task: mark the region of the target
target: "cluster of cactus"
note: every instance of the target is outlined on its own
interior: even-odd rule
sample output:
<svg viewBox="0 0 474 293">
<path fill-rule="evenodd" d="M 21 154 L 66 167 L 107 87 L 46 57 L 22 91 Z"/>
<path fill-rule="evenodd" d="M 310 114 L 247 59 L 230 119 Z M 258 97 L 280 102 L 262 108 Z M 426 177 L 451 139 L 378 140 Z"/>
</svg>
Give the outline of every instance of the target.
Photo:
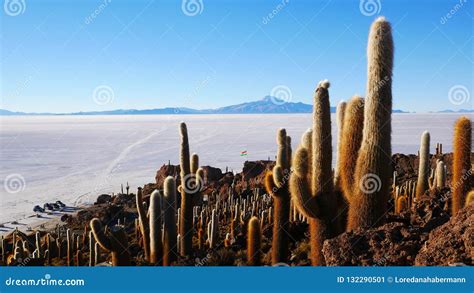
<svg viewBox="0 0 474 293">
<path fill-rule="evenodd" d="M 83 257 L 83 249 L 87 249 L 87 244 L 83 244 L 89 239 L 86 228 L 82 235 L 74 233 L 69 229 L 64 232 L 62 227 L 58 225 L 54 232 L 44 233 L 37 231 L 30 237 L 16 229 L 12 232 L 11 245 L 6 242 L 6 239 L 2 237 L 2 263 L 10 265 L 53 265 L 53 259 L 65 259 L 64 265 L 71 266 L 81 266 L 85 264 Z"/>
<path fill-rule="evenodd" d="M 338 138 L 336 167 L 332 170 L 331 119 L 329 97 L 329 81 L 323 80 L 316 86 L 311 128 L 304 133 L 296 152 L 292 155 L 291 140 L 285 129 L 279 129 L 277 135 L 278 147 L 275 166 L 265 174 L 265 193 L 259 189 L 249 190 L 248 178 L 242 177 L 242 185 L 246 190 L 239 193 L 236 189 L 237 176 L 229 188 L 226 197 L 214 192 L 204 195 L 204 170 L 200 167 L 198 154 L 190 155 L 187 127 L 185 123 L 180 124 L 181 143 L 180 150 L 180 178 L 169 176 L 165 178 L 162 190 L 156 189 L 147 197 L 139 187 L 136 198 L 137 217 L 134 222 L 134 236 L 124 218 L 104 226 L 98 218 L 92 219 L 82 232 L 58 229 L 43 236 L 38 231 L 31 238 L 17 230 L 13 232 L 11 242 L 2 237 L 1 246 L 2 263 L 20 265 L 27 258 L 35 263 L 52 264 L 54 257 L 65 261 L 65 265 L 100 265 L 104 254 L 109 255 L 112 266 L 127 266 L 133 264 L 128 245 L 133 236 L 141 249 L 136 259 L 143 264 L 169 266 L 177 262 L 180 256 L 185 260 L 191 260 L 196 250 L 216 252 L 223 247 L 230 250 L 236 245 L 246 245 L 246 260 L 248 265 L 257 266 L 265 262 L 262 241 L 271 234 L 271 264 L 287 263 L 290 255 L 290 239 L 289 234 L 291 223 L 304 222 L 309 224 L 311 250 L 310 257 L 312 265 L 325 265 L 322 249 L 324 241 L 346 231 L 370 228 L 383 222 L 389 209 L 388 202 L 393 199 L 395 214 L 405 213 L 430 191 L 447 187 L 447 167 L 443 159 L 441 143 L 436 145 L 436 166 L 431 170 L 430 133 L 426 131 L 422 134 L 419 152 L 418 179 L 401 182 L 396 171 L 390 174 L 391 156 L 391 134 L 393 43 L 390 24 L 383 18 L 378 18 L 371 26 L 368 45 L 368 76 L 366 97 L 353 96 L 348 102 L 341 102 L 337 107 Z M 474 201 L 474 190 L 470 190 L 471 170 L 472 125 L 468 118 L 462 117 L 455 123 L 451 209 L 453 214 Z M 177 207 L 177 192 L 180 192 L 180 208 Z M 125 195 L 129 195 L 129 186 L 127 182 Z M 88 262 L 84 261 L 83 255 L 88 255 Z"/>
<path fill-rule="evenodd" d="M 313 127 L 303 135 L 302 141 L 295 154 L 293 162 L 293 171 L 290 182 L 290 188 L 293 201 L 300 212 L 310 219 L 311 249 L 311 261 L 313 265 L 325 265 L 321 250 L 324 240 L 337 235 L 345 229 L 351 230 L 370 227 L 379 223 L 387 209 L 390 175 L 388 167 L 391 161 L 391 109 L 392 101 L 391 86 L 393 59 L 393 44 L 390 25 L 384 18 L 379 18 L 372 25 L 369 36 L 368 55 L 368 71 L 367 96 L 365 100 L 355 96 L 348 104 L 339 104 L 337 115 L 338 127 L 340 132 L 337 151 L 338 156 L 335 175 L 333 176 L 331 165 L 332 159 L 330 109 L 329 100 L 329 81 L 323 81 L 318 84 L 314 97 Z M 337 190 L 341 190 L 349 207 L 347 224 L 337 217 L 346 203 L 339 198 Z M 376 177 L 376 188 L 364 188 L 369 177 Z"/>
<path fill-rule="evenodd" d="M 154 190 L 149 197 L 149 208 L 146 210 L 146 202 L 144 202 L 141 188 L 138 189 L 136 197 L 137 210 L 139 218 L 135 225 L 135 233 L 143 248 L 145 261 L 151 264 L 169 266 L 177 259 L 177 241 L 176 212 L 176 185 L 175 180 L 172 176 L 168 176 L 164 181 L 163 190 Z"/>
</svg>

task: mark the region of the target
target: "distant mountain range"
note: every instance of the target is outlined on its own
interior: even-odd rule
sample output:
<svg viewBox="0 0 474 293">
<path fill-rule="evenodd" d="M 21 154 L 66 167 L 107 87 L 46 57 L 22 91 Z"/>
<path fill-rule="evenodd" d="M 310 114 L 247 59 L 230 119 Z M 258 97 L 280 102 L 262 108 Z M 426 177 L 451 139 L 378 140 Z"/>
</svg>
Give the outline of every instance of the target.
<svg viewBox="0 0 474 293">
<path fill-rule="evenodd" d="M 461 109 L 457 111 L 451 110 L 448 109 L 448 110 L 437 111 L 436 113 L 474 113 L 474 108 L 473 110 L 465 109 Z"/>
<path fill-rule="evenodd" d="M 288 113 L 311 113 L 313 106 L 299 102 L 288 102 L 271 96 L 267 96 L 261 100 L 234 105 L 213 109 L 206 109 L 200 110 L 181 107 L 172 108 L 172 107 L 153 109 L 140 110 L 132 109 L 122 109 L 106 111 L 75 112 L 73 113 L 36 113 L 14 112 L 2 109 L 0 109 L 0 116 L 31 115 L 140 115 L 181 114 L 265 114 Z M 409 113 L 401 110 L 394 109 L 392 113 Z M 448 110 L 438 111 L 441 113 L 453 113 L 456 111 Z M 459 110 L 458 112 L 474 112 L 474 110 Z M 335 107 L 331 107 L 331 112 L 335 113 L 336 109 Z"/>
</svg>

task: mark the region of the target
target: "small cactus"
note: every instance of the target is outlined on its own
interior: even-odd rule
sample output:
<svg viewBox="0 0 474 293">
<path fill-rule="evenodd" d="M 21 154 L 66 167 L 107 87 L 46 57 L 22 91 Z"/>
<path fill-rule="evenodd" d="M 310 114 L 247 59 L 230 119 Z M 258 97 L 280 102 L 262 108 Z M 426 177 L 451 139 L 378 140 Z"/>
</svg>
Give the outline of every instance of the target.
<svg viewBox="0 0 474 293">
<path fill-rule="evenodd" d="M 429 154 L 430 146 L 430 134 L 428 131 L 424 131 L 421 137 L 421 140 L 419 154 L 419 163 L 418 176 L 416 192 L 416 197 L 419 201 L 422 195 L 423 196 L 425 192 L 429 188 L 430 162 L 430 152 Z"/>
<path fill-rule="evenodd" d="M 249 221 L 248 225 L 247 248 L 247 262 L 249 266 L 259 266 L 261 263 L 261 241 L 262 237 L 260 227 L 260 222 L 257 217 L 252 217 Z"/>
<path fill-rule="evenodd" d="M 400 213 L 406 211 L 408 208 L 408 197 L 404 195 L 400 196 L 396 199 L 395 213 Z"/>
<path fill-rule="evenodd" d="M 89 231 L 89 266 L 95 266 L 95 240 L 93 236 L 93 232 L 91 231 Z"/>
<path fill-rule="evenodd" d="M 72 267 L 74 258 L 73 253 L 73 236 L 70 234 L 72 233 L 70 229 L 67 229 L 66 233 L 67 251 L 67 265 Z"/>
<path fill-rule="evenodd" d="M 466 117 L 461 117 L 456 122 L 454 131 L 453 154 L 453 175 L 451 183 L 452 187 L 452 215 L 456 214 L 465 204 L 467 194 L 470 189 L 470 176 L 472 176 L 471 164 L 472 130 L 471 120 Z"/>
<path fill-rule="evenodd" d="M 108 230 L 107 236 L 105 232 L 99 219 L 95 218 L 91 220 L 90 225 L 95 239 L 100 246 L 107 251 L 111 252 L 112 256 L 112 266 L 130 266 L 130 255 L 128 249 L 128 243 L 127 236 L 122 226 L 114 226 Z"/>
<path fill-rule="evenodd" d="M 445 187 L 446 183 L 446 166 L 444 162 L 443 161 L 439 161 L 437 164 L 436 169 L 436 186 L 437 188 L 441 188 Z"/>
<path fill-rule="evenodd" d="M 168 266 L 177 259 L 176 240 L 177 239 L 176 232 L 177 234 L 176 225 L 176 184 L 174 178 L 168 175 L 164 182 L 164 193 L 163 202 L 164 218 L 163 216 L 164 224 L 164 232 L 163 251 L 163 265 Z"/>
<path fill-rule="evenodd" d="M 474 190 L 471 190 L 468 194 L 466 198 L 466 201 L 465 206 L 467 206 L 474 203 Z"/>
<path fill-rule="evenodd" d="M 150 241 L 149 234 L 150 236 L 149 227 L 149 221 L 147 216 L 147 212 L 146 210 L 143 201 L 142 190 L 139 186 L 136 196 L 136 203 L 138 214 L 139 221 L 140 225 L 140 229 L 142 237 L 142 242 L 145 255 L 145 259 L 150 262 Z"/>
<path fill-rule="evenodd" d="M 161 264 L 162 260 L 163 253 L 162 236 L 162 220 L 161 211 L 162 213 L 161 204 L 161 200 L 162 196 L 160 191 L 156 190 L 151 193 L 150 199 L 150 208 L 149 206 L 150 213 L 149 217 L 150 237 L 150 263 L 155 264 Z"/>
</svg>

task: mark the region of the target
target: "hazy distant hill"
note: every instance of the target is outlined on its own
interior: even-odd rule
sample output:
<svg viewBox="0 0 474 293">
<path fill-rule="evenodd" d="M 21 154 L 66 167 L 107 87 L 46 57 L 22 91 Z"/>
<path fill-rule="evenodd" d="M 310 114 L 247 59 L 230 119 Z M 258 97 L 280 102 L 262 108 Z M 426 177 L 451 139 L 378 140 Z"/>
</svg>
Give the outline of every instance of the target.
<svg viewBox="0 0 474 293">
<path fill-rule="evenodd" d="M 452 110 L 448 109 L 446 110 L 439 111 L 436 113 L 474 113 L 474 110 L 465 109 L 461 109 L 457 111 Z"/>
<path fill-rule="evenodd" d="M 122 109 L 106 111 L 77 112 L 71 113 L 34 113 L 14 112 L 2 109 L 0 109 L 0 116 L 27 115 L 139 115 L 180 114 L 261 114 L 284 113 L 311 113 L 313 106 L 299 102 L 286 102 L 275 97 L 267 96 L 261 100 L 234 105 L 213 109 L 206 109 L 200 110 L 188 108 L 166 108 L 141 110 L 131 109 Z M 401 110 L 393 110 L 393 113 L 407 113 Z M 335 107 L 331 107 L 331 112 L 335 113 Z"/>
<path fill-rule="evenodd" d="M 313 105 L 306 104 L 299 102 L 296 103 L 292 102 L 286 102 L 274 97 L 267 96 L 261 100 L 234 105 L 218 108 L 210 111 L 210 113 L 223 114 L 242 114 L 265 113 L 311 113 Z M 331 111 L 336 111 L 332 106 Z"/>
</svg>

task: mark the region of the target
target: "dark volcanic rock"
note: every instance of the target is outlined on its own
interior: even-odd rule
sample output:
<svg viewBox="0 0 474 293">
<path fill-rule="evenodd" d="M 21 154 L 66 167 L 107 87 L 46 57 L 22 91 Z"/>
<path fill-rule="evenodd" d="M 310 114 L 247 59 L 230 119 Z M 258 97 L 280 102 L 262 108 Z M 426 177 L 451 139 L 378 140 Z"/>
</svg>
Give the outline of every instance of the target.
<svg viewBox="0 0 474 293">
<path fill-rule="evenodd" d="M 443 266 L 461 263 L 473 266 L 474 250 L 474 204 L 471 204 L 458 212 L 449 222 L 437 228 L 430 233 L 428 240 L 416 256 L 415 265 L 426 266 Z"/>
<path fill-rule="evenodd" d="M 376 228 L 365 230 L 360 229 L 353 232 L 346 232 L 332 239 L 324 241 L 323 252 L 327 266 L 345 266 L 350 265 L 379 266 L 402 265 L 412 265 L 417 252 L 421 246 L 422 238 L 418 229 L 414 228 L 410 228 L 401 223 L 392 222 Z"/>
<path fill-rule="evenodd" d="M 368 229 L 359 229 L 355 231 L 344 233 L 332 239 L 325 241 L 323 248 L 323 253 L 326 259 L 327 265 L 368 265 L 373 266 L 414 265 L 416 255 L 428 238 L 428 234 L 434 229 L 445 223 L 449 220 L 449 215 L 445 208 L 445 203 L 447 199 L 447 193 L 450 189 L 439 189 L 433 191 L 414 204 L 411 210 L 399 215 L 391 214 L 387 215 L 386 224 L 379 227 Z"/>
<path fill-rule="evenodd" d="M 96 201 L 95 204 L 101 204 L 109 202 L 112 200 L 112 196 L 108 194 L 103 194 L 98 196 Z"/>
</svg>

